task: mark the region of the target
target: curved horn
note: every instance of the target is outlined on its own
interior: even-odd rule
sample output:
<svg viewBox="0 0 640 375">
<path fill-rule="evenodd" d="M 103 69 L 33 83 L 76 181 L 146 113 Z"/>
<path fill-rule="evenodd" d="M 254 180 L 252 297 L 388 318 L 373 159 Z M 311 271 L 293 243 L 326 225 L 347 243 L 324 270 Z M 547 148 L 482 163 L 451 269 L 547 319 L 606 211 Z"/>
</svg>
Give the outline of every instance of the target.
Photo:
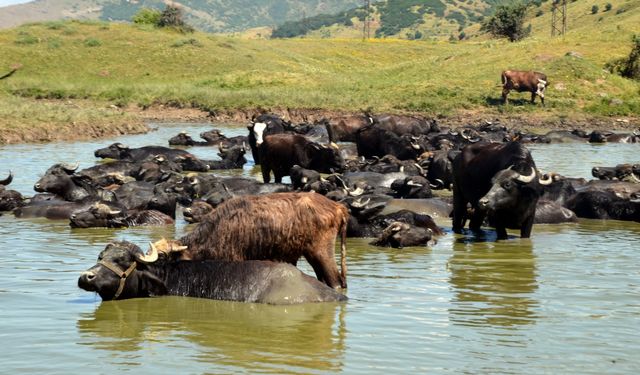
<svg viewBox="0 0 640 375">
<path fill-rule="evenodd" d="M 531 168 L 531 174 L 527 176 L 524 176 L 520 174 L 516 177 L 517 180 L 524 183 L 530 183 L 536 177 L 536 173 L 535 168 Z"/>
<path fill-rule="evenodd" d="M 349 195 L 354 196 L 359 196 L 363 194 L 365 192 L 363 188 L 359 187 L 357 187 L 357 188 L 353 190 L 348 192 Z"/>
<path fill-rule="evenodd" d="M 6 179 L 2 180 L 0 180 L 0 185 L 5 185 L 5 186 L 10 184 L 11 183 L 13 179 L 13 175 L 11 171 L 10 170 L 9 175 Z"/>
<path fill-rule="evenodd" d="M 61 164 L 61 168 L 68 172 L 75 172 L 79 166 L 79 162 L 76 162 L 75 165 L 65 164 L 67 163 Z"/>
<path fill-rule="evenodd" d="M 151 263 L 155 262 L 158 258 L 158 251 L 154 244 L 151 242 L 149 242 L 150 246 L 150 250 L 144 255 L 137 255 L 137 257 L 136 257 L 140 262 L 145 263 Z"/>
<path fill-rule="evenodd" d="M 362 202 L 362 198 L 359 198 L 359 199 L 351 203 L 351 206 L 355 208 L 362 208 L 364 207 L 370 202 L 371 198 L 367 198 L 364 202 Z"/>
<path fill-rule="evenodd" d="M 553 176 L 548 174 L 544 174 L 540 179 L 539 177 L 539 183 L 542 185 L 550 185 L 554 180 Z"/>
<path fill-rule="evenodd" d="M 416 187 L 423 187 L 423 184 L 418 183 L 414 182 L 416 181 L 410 180 L 407 182 L 407 186 Z"/>
</svg>

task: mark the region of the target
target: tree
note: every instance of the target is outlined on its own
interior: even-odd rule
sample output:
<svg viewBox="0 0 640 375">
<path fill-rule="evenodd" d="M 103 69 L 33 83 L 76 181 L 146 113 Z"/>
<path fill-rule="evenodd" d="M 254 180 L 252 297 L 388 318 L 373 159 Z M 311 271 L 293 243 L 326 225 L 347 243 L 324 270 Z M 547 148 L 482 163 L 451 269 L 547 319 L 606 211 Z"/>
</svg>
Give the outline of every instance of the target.
<svg viewBox="0 0 640 375">
<path fill-rule="evenodd" d="M 625 66 L 622 72 L 622 76 L 633 79 L 640 80 L 640 35 L 634 35 L 632 39 L 633 46 Z"/>
<path fill-rule="evenodd" d="M 531 31 L 531 24 L 524 28 L 524 22 L 529 4 L 517 2 L 515 3 L 498 6 L 494 15 L 484 20 L 481 26 L 481 30 L 488 32 L 495 37 L 506 37 L 512 42 L 520 40 L 528 36 Z"/>
<path fill-rule="evenodd" d="M 184 22 L 182 9 L 177 7 L 173 5 L 167 5 L 165 9 L 161 12 L 160 18 L 157 24 L 160 27 L 173 27 L 183 32 L 194 32 L 193 28 Z"/>
</svg>

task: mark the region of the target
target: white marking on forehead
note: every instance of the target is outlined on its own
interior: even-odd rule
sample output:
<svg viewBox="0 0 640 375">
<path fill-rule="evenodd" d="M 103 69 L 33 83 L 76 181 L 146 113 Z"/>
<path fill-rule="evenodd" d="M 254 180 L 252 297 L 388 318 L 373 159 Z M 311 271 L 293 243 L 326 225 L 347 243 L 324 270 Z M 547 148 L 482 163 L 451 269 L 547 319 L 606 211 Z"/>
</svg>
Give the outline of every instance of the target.
<svg viewBox="0 0 640 375">
<path fill-rule="evenodd" d="M 256 144 L 259 145 L 263 143 L 263 135 L 265 128 L 266 130 L 267 124 L 265 123 L 255 123 L 253 129 L 254 134 L 256 139 Z"/>
</svg>

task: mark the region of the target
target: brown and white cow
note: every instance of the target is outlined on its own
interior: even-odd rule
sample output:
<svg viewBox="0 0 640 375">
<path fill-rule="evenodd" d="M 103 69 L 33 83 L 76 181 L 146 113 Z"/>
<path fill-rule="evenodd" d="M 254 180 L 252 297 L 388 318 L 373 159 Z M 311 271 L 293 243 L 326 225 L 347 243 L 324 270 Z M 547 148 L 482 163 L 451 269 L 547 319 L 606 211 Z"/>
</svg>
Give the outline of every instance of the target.
<svg viewBox="0 0 640 375">
<path fill-rule="evenodd" d="M 256 260 L 270 260 L 284 262 L 295 265 L 302 255 L 313 268 L 319 280 L 334 288 L 341 287 L 346 289 L 346 227 L 349 215 L 346 207 L 316 193 L 272 193 L 272 194 L 240 196 L 225 201 L 203 219 L 192 232 L 175 241 L 160 240 L 151 247 L 161 252 L 169 253 L 178 250 L 175 254 L 178 258 L 188 260 L 224 260 L 233 261 Z M 337 234 L 341 233 L 341 275 L 338 271 L 334 253 L 335 242 Z"/>
<path fill-rule="evenodd" d="M 525 71 L 507 70 L 502 72 L 501 79 L 503 89 L 502 93 L 502 97 L 504 104 L 508 103 L 507 96 L 512 89 L 518 92 L 531 92 L 531 103 L 534 103 L 536 95 L 540 97 L 542 105 L 544 106 L 544 92 L 549 83 L 546 75 L 543 73 L 532 71 Z"/>
</svg>

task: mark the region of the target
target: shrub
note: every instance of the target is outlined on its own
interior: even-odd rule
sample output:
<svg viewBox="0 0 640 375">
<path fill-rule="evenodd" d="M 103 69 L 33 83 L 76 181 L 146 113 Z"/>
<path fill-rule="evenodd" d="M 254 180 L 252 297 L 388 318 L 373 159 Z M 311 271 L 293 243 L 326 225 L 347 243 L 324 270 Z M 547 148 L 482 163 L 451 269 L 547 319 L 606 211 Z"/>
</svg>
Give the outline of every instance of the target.
<svg viewBox="0 0 640 375">
<path fill-rule="evenodd" d="M 640 80 L 640 36 L 634 35 L 632 39 L 633 46 L 629 56 L 624 58 L 619 58 L 609 62 L 605 66 L 606 69 L 613 73 L 618 74 L 624 77 L 633 79 Z"/>
<path fill-rule="evenodd" d="M 605 11 L 610 11 L 612 9 L 612 5 L 611 3 L 607 3 L 605 6 Z"/>
<path fill-rule="evenodd" d="M 531 24 L 524 28 L 524 22 L 529 4 L 516 2 L 512 4 L 499 5 L 494 15 L 486 19 L 482 22 L 481 29 L 483 31 L 488 32 L 495 37 L 506 37 L 512 42 L 520 40 L 528 36 L 531 31 Z"/>
<path fill-rule="evenodd" d="M 158 25 L 160 21 L 161 16 L 161 12 L 159 10 L 147 8 L 142 8 L 133 16 L 132 21 L 135 24 L 143 24 Z"/>
<path fill-rule="evenodd" d="M 96 47 L 101 45 L 102 44 L 100 40 L 93 38 L 88 38 L 84 40 L 84 45 L 88 47 Z"/>
<path fill-rule="evenodd" d="M 593 5 L 591 9 L 591 14 L 597 14 L 599 10 L 599 9 L 598 5 Z"/>
</svg>

